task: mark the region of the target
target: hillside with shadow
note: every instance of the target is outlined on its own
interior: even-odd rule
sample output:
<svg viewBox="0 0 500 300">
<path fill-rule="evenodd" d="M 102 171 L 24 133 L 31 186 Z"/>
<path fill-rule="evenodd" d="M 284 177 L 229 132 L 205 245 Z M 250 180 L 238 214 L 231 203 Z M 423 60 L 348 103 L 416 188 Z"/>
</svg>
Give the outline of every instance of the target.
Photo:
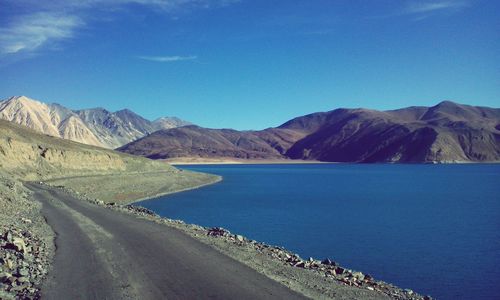
<svg viewBox="0 0 500 300">
<path fill-rule="evenodd" d="M 379 111 L 367 109 L 338 109 L 331 111 L 310 114 L 293 119 L 276 128 L 270 128 L 259 131 L 239 131 L 228 129 L 209 129 L 196 126 L 190 126 L 158 131 L 119 148 L 121 152 L 157 159 L 196 157 L 209 158 L 268 159 L 289 159 L 316 160 L 330 162 L 360 162 L 364 163 L 385 162 L 418 163 L 441 162 L 492 162 L 500 160 L 500 109 L 494 108 L 467 106 L 449 101 L 444 101 L 432 107 L 411 107 L 388 111 Z"/>
</svg>

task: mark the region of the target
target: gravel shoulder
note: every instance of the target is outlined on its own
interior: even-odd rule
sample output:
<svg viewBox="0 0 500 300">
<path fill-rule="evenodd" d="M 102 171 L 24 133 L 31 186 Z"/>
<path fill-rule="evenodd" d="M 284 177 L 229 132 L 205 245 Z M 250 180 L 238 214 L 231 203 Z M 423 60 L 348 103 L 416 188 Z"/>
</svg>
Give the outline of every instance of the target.
<svg viewBox="0 0 500 300">
<path fill-rule="evenodd" d="M 40 213 L 42 203 L 33 200 L 31 191 L 25 188 L 22 183 L 0 172 L 0 299 L 36 299 L 40 296 L 39 289 L 46 275 L 50 270 L 50 264 L 55 250 L 53 242 L 54 234 L 52 230 Z"/>
</svg>

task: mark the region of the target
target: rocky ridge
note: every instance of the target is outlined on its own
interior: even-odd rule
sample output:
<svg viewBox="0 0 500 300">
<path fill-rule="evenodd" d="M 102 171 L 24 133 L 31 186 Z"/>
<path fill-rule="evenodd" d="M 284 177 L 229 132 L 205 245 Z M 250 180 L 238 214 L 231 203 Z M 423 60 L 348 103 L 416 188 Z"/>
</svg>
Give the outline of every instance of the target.
<svg viewBox="0 0 500 300">
<path fill-rule="evenodd" d="M 160 129 L 168 129 L 191 124 L 178 118 L 172 117 L 162 117 L 152 122 L 126 109 L 115 112 L 111 112 L 101 108 L 78 110 L 71 110 L 59 104 L 48 104 L 23 96 L 14 96 L 0 102 L 0 119 L 11 121 L 30 128 L 42 133 L 86 144 L 114 149 Z"/>
</svg>

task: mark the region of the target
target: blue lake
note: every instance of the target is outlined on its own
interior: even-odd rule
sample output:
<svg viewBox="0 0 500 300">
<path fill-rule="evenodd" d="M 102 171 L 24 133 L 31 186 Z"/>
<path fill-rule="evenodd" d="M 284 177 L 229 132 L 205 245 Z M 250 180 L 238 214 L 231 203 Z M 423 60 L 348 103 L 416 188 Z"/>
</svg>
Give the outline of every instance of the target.
<svg viewBox="0 0 500 300">
<path fill-rule="evenodd" d="M 376 278 L 441 299 L 500 299 L 500 165 L 424 165 L 358 164 L 316 164 L 312 165 L 226 165 L 180 166 L 185 169 L 222 175 L 225 179 L 217 184 L 139 203 L 163 216 L 205 226 L 220 226 L 253 239 L 276 245 L 282 245 L 306 258 L 310 256 L 320 259 L 328 257 L 349 268 L 371 274 Z"/>
</svg>

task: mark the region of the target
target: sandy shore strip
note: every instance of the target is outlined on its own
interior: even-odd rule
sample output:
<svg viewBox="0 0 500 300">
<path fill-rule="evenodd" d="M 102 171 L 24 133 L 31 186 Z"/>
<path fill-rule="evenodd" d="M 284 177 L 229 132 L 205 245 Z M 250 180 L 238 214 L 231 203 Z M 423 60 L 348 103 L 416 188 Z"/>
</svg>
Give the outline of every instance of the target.
<svg viewBox="0 0 500 300">
<path fill-rule="evenodd" d="M 176 158 L 172 158 L 159 160 L 167 163 L 171 165 L 210 165 L 233 164 L 250 164 L 254 165 L 257 164 L 328 164 L 331 162 L 324 162 L 313 160 L 298 160 L 286 159 L 248 159 L 226 158 L 216 158 L 194 157 L 180 157 Z"/>
<path fill-rule="evenodd" d="M 100 175 L 83 176 L 79 176 L 47 180 L 45 183 L 52 186 L 63 186 L 87 198 L 96 199 L 105 203 L 116 203 L 122 205 L 162 196 L 173 193 L 196 189 L 208 185 L 216 183 L 222 180 L 221 176 L 203 173 L 181 170 L 177 170 L 174 172 L 152 172 L 130 173 L 120 173 Z"/>
</svg>

